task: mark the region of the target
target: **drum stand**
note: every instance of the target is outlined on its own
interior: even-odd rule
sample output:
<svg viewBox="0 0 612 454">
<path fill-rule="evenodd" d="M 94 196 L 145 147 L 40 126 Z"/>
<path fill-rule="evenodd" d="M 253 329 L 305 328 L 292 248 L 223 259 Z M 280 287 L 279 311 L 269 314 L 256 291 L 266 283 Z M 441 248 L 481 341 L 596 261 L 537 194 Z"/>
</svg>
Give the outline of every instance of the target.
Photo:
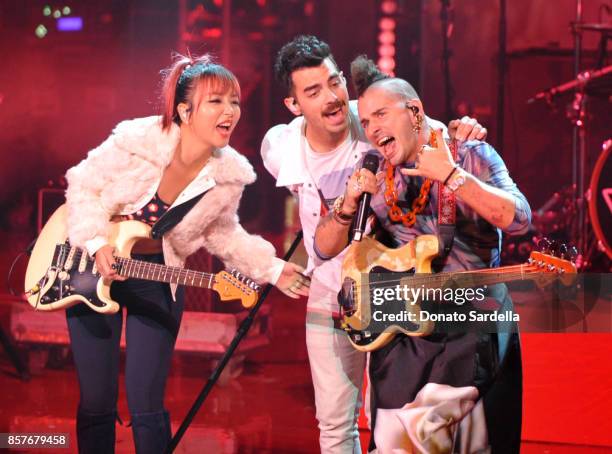
<svg viewBox="0 0 612 454">
<path fill-rule="evenodd" d="M 587 223 L 587 191 L 586 187 L 587 155 L 586 136 L 587 106 L 588 98 L 587 89 L 590 83 L 598 79 L 612 74 L 612 66 L 590 71 L 581 72 L 582 36 L 584 30 L 604 33 L 603 38 L 607 39 L 606 33 L 610 32 L 609 26 L 599 24 L 586 24 L 582 22 L 582 0 L 576 0 L 576 20 L 572 25 L 574 37 L 574 71 L 575 79 L 548 90 L 539 93 L 527 102 L 530 103 L 539 99 L 545 100 L 550 104 L 553 97 L 574 89 L 574 97 L 567 109 L 567 116 L 573 125 L 572 144 L 572 200 L 576 215 L 569 232 L 572 243 L 577 247 L 580 253 L 576 266 L 582 270 L 589 266 L 593 255 L 597 249 L 597 238 L 590 238 L 590 233 Z M 605 44 L 600 51 L 601 66 L 605 55 Z"/>
<path fill-rule="evenodd" d="M 572 241 L 576 246 L 580 252 L 579 269 L 588 265 L 586 253 L 588 245 L 586 219 L 586 196 L 585 183 L 586 157 L 587 153 L 586 148 L 586 105 L 588 97 L 585 91 L 586 81 L 582 74 L 578 74 L 578 78 L 581 82 L 576 90 L 573 100 L 568 108 L 567 115 L 573 125 L 572 158 L 572 178 L 573 202 L 576 209 L 576 216 L 571 231 L 571 235 Z"/>
</svg>

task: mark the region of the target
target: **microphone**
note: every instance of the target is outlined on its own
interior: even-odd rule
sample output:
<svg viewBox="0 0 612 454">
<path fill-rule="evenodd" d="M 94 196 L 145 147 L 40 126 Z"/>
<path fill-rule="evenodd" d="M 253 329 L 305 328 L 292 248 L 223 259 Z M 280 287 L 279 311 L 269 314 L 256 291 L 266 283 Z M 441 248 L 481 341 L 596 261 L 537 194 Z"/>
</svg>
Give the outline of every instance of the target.
<svg viewBox="0 0 612 454">
<path fill-rule="evenodd" d="M 366 226 L 367 216 L 370 207 L 371 195 L 370 193 L 364 192 L 360 197 L 357 213 L 357 218 L 354 230 L 353 241 L 361 241 Z M 377 155 L 369 152 L 364 159 L 362 168 L 364 168 L 375 174 L 379 165 L 379 159 Z"/>
</svg>

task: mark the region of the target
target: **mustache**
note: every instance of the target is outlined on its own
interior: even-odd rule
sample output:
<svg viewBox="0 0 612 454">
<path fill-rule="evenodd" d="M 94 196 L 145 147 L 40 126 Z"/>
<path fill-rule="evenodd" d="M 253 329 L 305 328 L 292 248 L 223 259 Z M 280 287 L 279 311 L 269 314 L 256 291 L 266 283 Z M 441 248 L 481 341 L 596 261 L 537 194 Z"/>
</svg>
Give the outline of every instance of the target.
<svg viewBox="0 0 612 454">
<path fill-rule="evenodd" d="M 326 114 L 328 114 L 336 110 L 345 106 L 347 104 L 343 101 L 337 101 L 337 102 L 333 104 L 326 108 L 323 112 L 324 116 Z"/>
</svg>

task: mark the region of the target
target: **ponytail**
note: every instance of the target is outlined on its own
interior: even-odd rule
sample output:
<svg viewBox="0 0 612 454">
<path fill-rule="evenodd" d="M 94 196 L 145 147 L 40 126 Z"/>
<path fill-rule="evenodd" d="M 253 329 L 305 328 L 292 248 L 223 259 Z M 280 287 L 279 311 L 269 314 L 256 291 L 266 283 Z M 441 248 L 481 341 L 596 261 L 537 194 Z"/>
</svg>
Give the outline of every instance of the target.
<svg viewBox="0 0 612 454">
<path fill-rule="evenodd" d="M 162 71 L 163 76 L 162 101 L 162 129 L 165 131 L 169 130 L 173 122 L 180 125 L 181 121 L 177 111 L 177 105 L 184 102 L 193 106 L 194 97 L 199 81 L 211 81 L 221 85 L 221 89 L 233 89 L 240 95 L 240 89 L 237 79 L 233 73 L 221 65 L 214 63 L 210 55 L 206 54 L 198 57 L 186 56 L 176 53 L 173 56 L 174 61 L 170 67 Z"/>
</svg>

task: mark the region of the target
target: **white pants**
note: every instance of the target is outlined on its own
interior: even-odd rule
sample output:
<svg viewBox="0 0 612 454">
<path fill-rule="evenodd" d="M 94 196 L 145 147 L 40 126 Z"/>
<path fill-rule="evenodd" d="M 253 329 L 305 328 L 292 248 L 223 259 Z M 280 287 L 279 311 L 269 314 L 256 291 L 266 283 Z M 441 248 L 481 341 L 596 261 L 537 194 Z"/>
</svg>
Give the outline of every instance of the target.
<svg viewBox="0 0 612 454">
<path fill-rule="evenodd" d="M 315 287 L 311 289 L 306 322 L 306 341 L 315 395 L 316 415 L 320 432 L 320 449 L 323 454 L 361 454 L 361 449 L 357 422 L 362 401 L 361 395 L 366 359 L 366 354 L 355 349 L 351 345 L 345 332 L 334 328 L 330 308 L 336 300 L 336 292 L 323 291 Z M 323 304 L 322 297 L 327 304 Z"/>
</svg>

